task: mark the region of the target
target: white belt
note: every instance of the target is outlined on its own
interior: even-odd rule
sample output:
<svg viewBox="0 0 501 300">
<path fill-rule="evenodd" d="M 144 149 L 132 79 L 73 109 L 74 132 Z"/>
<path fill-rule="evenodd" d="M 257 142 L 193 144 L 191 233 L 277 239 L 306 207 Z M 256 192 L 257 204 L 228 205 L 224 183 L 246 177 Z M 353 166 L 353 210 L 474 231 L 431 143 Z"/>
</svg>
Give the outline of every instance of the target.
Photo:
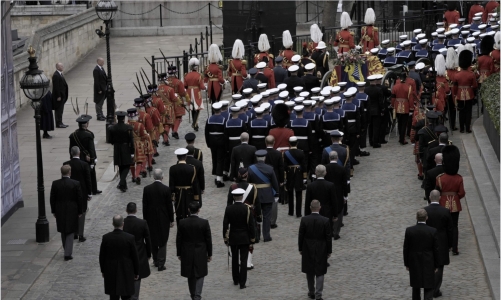
<svg viewBox="0 0 501 300">
<path fill-rule="evenodd" d="M 209 132 L 209 134 L 214 135 L 221 135 L 225 133 L 221 132 Z"/>
<path fill-rule="evenodd" d="M 312 133 L 315 133 L 315 130 L 312 130 Z"/>
<path fill-rule="evenodd" d="M 252 136 L 252 138 L 265 138 L 265 136 L 259 135 L 256 135 Z"/>
<path fill-rule="evenodd" d="M 288 150 L 290 148 L 288 147 L 278 147 L 277 150 L 280 151 Z"/>
<path fill-rule="evenodd" d="M 297 139 L 303 140 L 307 140 L 309 138 L 305 136 L 296 136 Z"/>
<path fill-rule="evenodd" d="M 356 122 L 356 119 L 351 119 L 346 122 L 350 123 Z"/>
<path fill-rule="evenodd" d="M 229 140 L 240 140 L 240 139 L 239 135 L 238 137 L 229 137 Z"/>
<path fill-rule="evenodd" d="M 364 111 L 366 111 L 368 110 L 364 108 Z"/>
</svg>

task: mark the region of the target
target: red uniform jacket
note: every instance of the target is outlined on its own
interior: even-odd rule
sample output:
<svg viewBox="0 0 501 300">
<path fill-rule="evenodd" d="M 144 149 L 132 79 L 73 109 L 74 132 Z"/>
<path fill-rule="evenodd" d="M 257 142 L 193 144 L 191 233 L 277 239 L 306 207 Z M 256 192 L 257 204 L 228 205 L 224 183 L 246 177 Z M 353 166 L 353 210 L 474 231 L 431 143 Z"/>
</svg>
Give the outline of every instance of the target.
<svg viewBox="0 0 501 300">
<path fill-rule="evenodd" d="M 162 122 L 164 125 L 168 125 L 173 124 L 175 117 L 174 105 L 177 100 L 178 102 L 178 100 L 175 95 L 174 89 L 162 82 L 158 85 L 158 89 L 157 93 L 160 97 L 161 98 L 165 108 L 164 114 L 162 116 Z"/>
<path fill-rule="evenodd" d="M 292 56 L 296 55 L 296 52 L 290 49 L 286 49 L 280 52 L 280 56 L 284 57 L 283 58 L 283 60 L 282 64 L 286 69 L 293 64 L 292 61 Z"/>
<path fill-rule="evenodd" d="M 455 69 L 447 69 L 446 72 L 446 76 L 449 82 L 452 83 L 454 81 L 455 75 L 456 75 L 458 71 Z"/>
<path fill-rule="evenodd" d="M 179 99 L 175 102 L 174 107 L 176 117 L 180 117 L 184 115 L 185 113 L 185 109 L 183 106 L 184 102 L 183 100 L 186 96 L 187 94 L 182 81 L 175 77 L 170 76 L 172 77 L 168 77 L 167 83 L 168 83 L 170 87 L 174 89 L 174 92 L 178 95 Z"/>
<path fill-rule="evenodd" d="M 446 96 L 450 91 L 449 83 L 448 83 L 447 79 L 443 76 L 437 76 L 436 79 L 436 89 L 437 89 L 433 96 L 433 104 L 436 106 L 435 109 L 437 111 L 443 112 L 445 108 L 446 102 Z"/>
<path fill-rule="evenodd" d="M 475 14 L 480 12 L 483 13 L 484 13 L 484 8 L 480 5 L 475 4 L 471 6 L 468 17 L 468 22 L 471 23 L 474 21 L 472 20 Z"/>
<path fill-rule="evenodd" d="M 267 85 L 267 89 L 275 88 L 276 86 L 274 74 L 274 71 L 268 67 L 267 67 L 263 70 L 263 74 L 267 77 L 268 81 Z"/>
<path fill-rule="evenodd" d="M 204 77 L 205 75 L 204 81 L 209 84 L 208 85 L 208 93 L 209 97 L 212 97 L 212 91 L 217 99 L 212 99 L 213 102 L 220 98 L 220 94 L 222 93 L 222 86 L 220 85 L 224 84 L 224 81 L 222 71 L 219 67 L 219 65 L 215 63 L 211 63 L 206 68 L 204 72 Z"/>
<path fill-rule="evenodd" d="M 134 161 L 137 163 L 141 163 L 146 161 L 147 157 L 146 156 L 146 149 L 145 145 L 144 138 L 148 136 L 148 133 L 147 133 L 143 124 L 137 121 L 135 121 L 129 120 L 128 122 L 133 128 L 134 149 L 135 149 L 134 157 Z"/>
<path fill-rule="evenodd" d="M 146 111 L 138 111 L 138 121 L 142 123 L 144 125 L 145 129 L 148 133 L 151 133 L 154 128 L 154 126 L 152 122 L 151 117 Z"/>
<path fill-rule="evenodd" d="M 205 90 L 204 82 L 201 74 L 196 71 L 190 71 L 184 78 L 184 84 L 188 94 L 194 106 L 195 110 L 199 110 L 203 109 L 201 90 Z"/>
<path fill-rule="evenodd" d="M 489 13 L 493 13 L 496 8 L 500 5 L 497 0 L 491 0 L 486 4 L 483 16 L 483 23 L 487 23 Z"/>
<path fill-rule="evenodd" d="M 307 43 L 305 42 L 303 42 L 302 47 L 305 48 L 306 48 L 310 55 L 312 54 L 318 45 L 319 44 L 312 41 L 311 41 Z"/>
<path fill-rule="evenodd" d="M 454 175 L 449 175 L 444 173 L 437 176 L 436 181 L 436 186 L 440 187 L 441 192 L 441 196 L 439 201 L 440 205 L 448 209 L 452 212 L 460 212 L 462 209 L 460 199 L 464 197 L 465 193 L 462 176 L 458 174 Z"/>
<path fill-rule="evenodd" d="M 391 104 L 397 114 L 407 114 L 409 113 L 412 100 L 410 100 L 412 96 L 412 88 L 411 84 L 407 82 L 408 77 L 404 83 L 397 81 L 392 90 L 392 97 Z"/>
<path fill-rule="evenodd" d="M 466 70 L 460 70 L 454 77 L 453 94 L 456 100 L 460 100 L 464 101 L 467 100 L 471 100 L 475 97 L 475 92 L 478 86 L 477 80 L 475 75 L 473 72 Z"/>
<path fill-rule="evenodd" d="M 489 76 L 493 73 L 494 73 L 495 68 L 494 66 L 494 62 L 493 58 L 489 55 L 483 55 L 479 57 L 478 56 L 477 64 L 477 68 L 479 76 L 478 82 L 481 83 Z"/>
<path fill-rule="evenodd" d="M 165 106 L 161 98 L 155 93 L 153 94 L 152 95 L 152 101 L 153 107 L 155 107 L 158 111 L 161 117 L 162 116 L 165 114 Z"/>
<path fill-rule="evenodd" d="M 160 116 L 159 110 L 154 107 L 146 107 L 146 111 L 149 115 L 153 126 L 158 127 L 160 124 L 161 119 Z"/>
<path fill-rule="evenodd" d="M 494 73 L 499 73 L 500 69 L 500 50 L 498 49 L 494 49 L 490 54 L 490 55 L 493 59 L 494 69 Z"/>
<path fill-rule="evenodd" d="M 242 63 L 242 60 L 238 59 L 231 59 L 233 60 L 229 60 L 227 73 L 228 75 L 231 79 L 231 90 L 234 91 L 240 91 L 241 87 L 242 87 L 243 81 L 247 76 L 246 66 Z"/>
<path fill-rule="evenodd" d="M 272 135 L 275 139 L 274 149 L 281 151 L 285 151 L 285 150 L 289 149 L 289 138 L 293 136 L 294 136 L 294 131 L 288 128 L 284 128 L 276 127 L 278 128 L 274 128 L 269 131 L 269 135 Z"/>
<path fill-rule="evenodd" d="M 351 49 L 354 49 L 355 47 L 353 34 L 349 31 L 347 29 L 343 29 L 337 33 L 336 39 L 334 42 L 334 46 L 338 46 L 339 45 L 338 53 L 342 53 L 347 52 Z"/>
<path fill-rule="evenodd" d="M 257 63 L 262 61 L 264 57 L 268 57 L 268 66 L 269 68 L 273 68 L 274 66 L 274 58 L 273 54 L 269 54 L 268 52 L 260 52 L 259 54 L 255 54 L 254 59 L 254 65 L 258 64 Z"/>
<path fill-rule="evenodd" d="M 416 83 L 414 79 L 409 77 L 407 77 L 405 81 L 405 83 L 409 84 L 411 87 L 411 94 L 409 100 L 409 110 L 412 111 L 413 111 L 416 104 L 419 100 L 416 89 Z M 400 83 L 400 79 L 397 79 L 396 83 Z"/>
<path fill-rule="evenodd" d="M 379 36 L 378 28 L 373 26 L 374 25 L 367 25 L 369 26 L 365 26 L 361 29 L 363 53 L 369 51 L 379 45 L 379 39 L 378 34 Z"/>
<path fill-rule="evenodd" d="M 459 22 L 460 15 L 458 11 L 457 10 L 451 11 L 447 10 L 444 14 L 444 19 L 446 23 L 445 26 L 446 24 L 445 28 L 449 28 L 449 25 L 452 24 L 458 24 Z"/>
</svg>

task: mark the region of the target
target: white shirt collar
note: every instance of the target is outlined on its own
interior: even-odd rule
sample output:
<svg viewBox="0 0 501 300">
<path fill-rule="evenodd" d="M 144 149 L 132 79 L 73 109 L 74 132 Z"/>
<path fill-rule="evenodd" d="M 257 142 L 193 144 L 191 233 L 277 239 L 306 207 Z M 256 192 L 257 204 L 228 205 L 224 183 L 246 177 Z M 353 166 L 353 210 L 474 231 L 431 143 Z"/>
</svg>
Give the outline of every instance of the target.
<svg viewBox="0 0 501 300">
<path fill-rule="evenodd" d="M 419 222 L 416 223 L 421 224 L 426 224 L 426 222 L 417 221 Z"/>
<path fill-rule="evenodd" d="M 62 178 L 70 178 L 70 176 L 62 176 Z"/>
<path fill-rule="evenodd" d="M 337 163 L 337 160 L 333 160 L 331 161 L 329 162 L 331 163 Z"/>
<path fill-rule="evenodd" d="M 439 143 L 439 146 L 445 146 L 447 144 L 443 143 Z"/>
<path fill-rule="evenodd" d="M 75 158 L 80 159 L 80 157 L 78 156 L 74 156 L 71 158 Z"/>
<path fill-rule="evenodd" d="M 61 76 L 62 74 L 62 72 L 58 70 L 56 71 L 58 71 Z"/>
<path fill-rule="evenodd" d="M 243 199 L 241 200 L 234 200 L 236 204 L 238 202 L 239 203 L 243 203 Z"/>
<path fill-rule="evenodd" d="M 322 179 L 324 179 L 324 177 L 318 177 L 317 180 Z"/>
<path fill-rule="evenodd" d="M 155 182 L 163 182 L 160 180 L 155 180 Z"/>
<path fill-rule="evenodd" d="M 429 204 L 439 204 L 439 202 L 432 202 Z"/>
<path fill-rule="evenodd" d="M 128 218 L 130 216 L 136 217 L 136 214 L 128 214 Z"/>
<path fill-rule="evenodd" d="M 319 212 L 311 212 L 311 214 L 319 214 Z"/>
</svg>

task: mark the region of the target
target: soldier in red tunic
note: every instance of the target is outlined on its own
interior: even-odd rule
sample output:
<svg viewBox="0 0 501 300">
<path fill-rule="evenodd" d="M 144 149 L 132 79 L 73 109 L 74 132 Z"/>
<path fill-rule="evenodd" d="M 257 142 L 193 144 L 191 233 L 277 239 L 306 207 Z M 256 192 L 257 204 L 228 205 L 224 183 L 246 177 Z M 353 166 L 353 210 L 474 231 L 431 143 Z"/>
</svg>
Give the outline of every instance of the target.
<svg viewBox="0 0 501 300">
<path fill-rule="evenodd" d="M 453 242 L 452 249 L 453 255 L 459 255 L 458 246 L 458 223 L 459 213 L 462 209 L 460 199 L 464 198 L 465 194 L 462 175 L 457 174 L 459 169 L 460 153 L 458 148 L 453 145 L 447 145 L 442 150 L 442 154 L 443 158 L 442 165 L 445 173 L 437 176 L 436 181 L 436 186 L 441 193 L 440 202 L 439 200 L 440 205 L 450 210 L 453 222 Z"/>
<path fill-rule="evenodd" d="M 162 123 L 164 127 L 163 136 L 163 143 L 166 147 L 170 145 L 169 140 L 169 132 L 174 123 L 175 115 L 174 104 L 177 100 L 177 97 L 175 95 L 174 89 L 167 85 L 165 81 L 167 74 L 162 72 L 159 76 L 159 82 L 157 94 L 161 99 L 163 103 L 165 109 L 163 114 L 161 114 L 162 119 Z"/>
<path fill-rule="evenodd" d="M 334 47 L 338 47 L 337 52 L 341 54 L 355 48 L 353 33 L 349 31 L 349 28 L 352 24 L 350 16 L 347 12 L 343 12 L 341 16 L 341 24 L 342 30 L 337 33 L 336 38 L 334 42 Z"/>
<path fill-rule="evenodd" d="M 189 67 L 192 71 L 184 76 L 184 84 L 191 99 L 192 107 L 191 105 L 191 110 L 193 121 L 192 126 L 197 132 L 199 128 L 198 123 L 199 112 L 203 109 L 203 101 L 201 93 L 202 90 L 206 90 L 203 79 L 202 75 L 198 72 L 199 62 L 198 58 L 192 57 L 189 62 Z"/>
<path fill-rule="evenodd" d="M 392 96 L 391 105 L 393 108 L 393 117 L 397 119 L 398 124 L 399 140 L 400 144 L 404 145 L 409 143 L 405 139 L 406 129 L 408 121 L 410 109 L 410 106 L 413 105 L 412 96 L 413 92 L 412 87 L 408 80 L 407 75 L 405 71 L 403 71 L 400 76 L 400 80 L 396 82 L 392 89 Z"/>
<path fill-rule="evenodd" d="M 310 28 L 310 36 L 312 41 L 307 43 L 305 42 L 304 41 L 302 45 L 303 49 L 306 49 L 310 56 L 314 52 L 319 42 L 322 41 L 323 34 L 317 24 L 313 24 Z"/>
<path fill-rule="evenodd" d="M 493 50 L 494 43 L 494 39 L 491 35 L 486 35 L 482 40 L 480 44 L 481 56 L 478 57 L 477 62 L 477 70 L 479 78 L 478 79 L 479 85 L 489 76 L 493 73 L 495 68 L 494 65 L 494 61 L 490 54 Z"/>
<path fill-rule="evenodd" d="M 280 51 L 280 52 L 279 56 L 283 56 L 282 66 L 283 64 L 284 68 L 288 69 L 289 66 L 292 65 L 292 61 L 291 61 L 293 56 L 296 55 L 296 52 L 292 50 L 293 42 L 291 35 L 289 31 L 290 30 L 283 31 L 283 35 L 282 39 L 285 50 Z"/>
<path fill-rule="evenodd" d="M 260 51 L 260 53 L 254 55 L 254 64 L 256 64 L 262 61 L 264 57 L 268 57 L 268 67 L 272 69 L 273 69 L 274 65 L 274 56 L 268 52 L 271 47 L 270 45 L 266 34 L 261 34 L 259 38 L 258 44 L 258 48 Z"/>
<path fill-rule="evenodd" d="M 172 137 L 179 139 L 178 130 L 181 123 L 183 115 L 185 115 L 186 111 L 186 105 L 190 106 L 191 101 L 190 98 L 186 92 L 183 82 L 176 77 L 177 71 L 177 67 L 173 65 L 168 67 L 168 75 L 167 84 L 172 88 L 173 88 L 175 93 L 177 97 L 177 101 L 174 104 L 175 118 L 174 122 L 173 127 Z"/>
<path fill-rule="evenodd" d="M 378 28 L 373 26 L 375 21 L 375 13 L 372 8 L 368 8 L 366 12 L 364 21 L 367 26 L 363 26 L 361 30 L 361 34 L 362 36 L 361 40 L 362 48 L 362 53 L 365 53 L 369 51 L 379 45 L 379 35 Z"/>
<path fill-rule="evenodd" d="M 500 5 L 497 0 L 490 0 L 485 6 L 483 17 L 483 22 L 486 23 L 490 17 L 489 14 L 494 13 L 496 12 L 496 8 Z"/>
<path fill-rule="evenodd" d="M 244 79 L 247 78 L 246 61 L 242 60 L 245 54 L 245 49 L 243 43 L 240 39 L 236 39 L 234 43 L 232 51 L 232 55 L 233 59 L 228 60 L 228 65 L 227 74 L 229 78 L 230 76 L 231 90 L 232 94 L 236 94 L 240 92 Z"/>
<path fill-rule="evenodd" d="M 478 85 L 477 79 L 474 73 L 468 70 L 471 65 L 473 53 L 468 50 L 460 51 L 458 63 L 461 70 L 454 76 L 453 83 L 453 95 L 456 106 L 459 111 L 459 119 L 460 131 L 462 134 L 465 130 L 469 133 L 471 133 L 470 123 L 471 123 L 473 101 Z"/>
<path fill-rule="evenodd" d="M 449 25 L 452 24 L 458 24 L 459 22 L 460 14 L 456 9 L 456 5 L 452 3 L 448 3 L 447 6 L 448 9 L 447 10 L 444 14 L 444 16 L 445 28 L 449 28 Z"/>
<path fill-rule="evenodd" d="M 484 13 L 484 9 L 480 4 L 481 1 L 473 1 L 475 2 L 470 8 L 468 18 L 469 23 L 472 23 L 473 21 L 473 17 L 474 17 L 476 13 Z"/>
<path fill-rule="evenodd" d="M 501 32 L 499 31 L 495 34 L 494 38 L 495 42 L 494 45 L 494 49 L 490 54 L 490 55 L 493 59 L 494 67 L 494 71 L 495 73 L 499 73 L 500 69 L 500 62 L 501 58 L 500 58 L 501 38 Z"/>
<path fill-rule="evenodd" d="M 128 117 L 129 119 L 127 123 L 133 127 L 134 153 L 134 165 L 131 166 L 131 171 L 132 181 L 139 185 L 141 183 L 141 179 L 139 175 L 144 168 L 144 164 L 146 164 L 147 158 L 145 152 L 144 137 L 148 135 L 143 124 L 138 121 L 138 114 L 136 108 L 132 108 L 127 110 Z"/>
<path fill-rule="evenodd" d="M 211 104 L 219 101 L 222 94 L 225 81 L 224 81 L 221 67 L 218 63 L 222 60 L 222 56 L 220 52 L 219 48 L 216 44 L 212 44 L 209 48 L 208 58 L 209 64 L 204 71 L 204 80 L 207 84 L 207 88 L 209 97 Z"/>
<path fill-rule="evenodd" d="M 294 131 L 291 129 L 286 127 L 289 122 L 289 114 L 287 105 L 281 103 L 277 104 L 273 107 L 272 116 L 273 120 L 277 127 L 270 130 L 268 134 L 275 138 L 275 142 L 274 147 L 275 149 L 283 152 L 289 149 L 289 138 L 294 135 Z M 281 93 L 286 93 L 285 91 Z"/>
<path fill-rule="evenodd" d="M 148 166 L 147 170 L 151 172 L 153 170 L 152 167 L 153 162 L 152 160 L 155 152 L 153 142 L 153 137 L 155 133 L 154 130 L 155 128 L 152 122 L 151 117 L 145 110 L 145 97 L 142 97 L 134 99 L 134 105 L 137 109 L 138 117 L 137 121 L 143 124 L 146 131 L 149 134 L 141 137 L 144 145 L 144 152 L 146 156 L 146 160 Z M 144 167 L 146 163 L 143 163 L 143 169 L 141 173 L 144 179 L 147 175 L 146 171 Z"/>
</svg>

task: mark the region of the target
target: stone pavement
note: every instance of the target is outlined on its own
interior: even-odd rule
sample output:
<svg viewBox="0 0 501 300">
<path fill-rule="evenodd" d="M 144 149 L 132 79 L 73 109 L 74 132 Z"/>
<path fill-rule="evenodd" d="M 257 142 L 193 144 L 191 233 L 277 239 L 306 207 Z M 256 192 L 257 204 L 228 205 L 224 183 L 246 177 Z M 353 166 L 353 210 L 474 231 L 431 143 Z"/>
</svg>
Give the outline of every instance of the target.
<svg viewBox="0 0 501 300">
<path fill-rule="evenodd" d="M 371 149 L 371 156 L 362 158 L 353 178 L 349 204 L 349 214 L 345 219 L 340 241 L 333 241 L 333 254 L 325 281 L 324 299 L 409 299 L 411 292 L 407 271 L 403 265 L 402 250 L 405 227 L 415 224 L 415 210 L 426 205 L 416 172 L 411 145 L 400 146 L 393 135 L 389 143 L 380 149 Z M 87 242 L 75 244 L 73 261 L 64 262 L 59 240 L 53 228 L 51 242 L 44 246 L 33 243 L 36 211 L 30 216 L 18 212 L 2 227 L 2 298 L 45 299 L 106 299 L 98 262 L 99 247 L 102 235 L 112 230 L 111 219 L 114 214 L 124 214 L 127 202 L 136 201 L 139 209 L 138 217 L 142 215 L 141 195 L 143 187 L 152 182 L 153 178 L 146 178 L 139 187 L 129 181 L 129 190 L 125 195 L 116 189 L 117 180 L 110 182 L 114 174 L 112 166 L 107 168 L 106 162 L 110 162 L 111 147 L 104 143 L 104 123 L 92 121 L 90 129 L 100 133 L 97 149 L 107 149 L 98 153 L 101 167 L 99 175 L 105 174 L 100 182 L 104 193 L 92 199 L 86 222 Z M 284 206 L 279 206 L 278 228 L 272 230 L 273 242 L 256 244 L 254 260 L 255 269 L 248 273 L 248 288 L 241 291 L 232 284 L 231 273 L 227 266 L 227 249 L 222 240 L 222 221 L 228 188 L 216 189 L 210 174 L 210 153 L 205 144 L 202 125 L 195 144 L 205 153 L 206 187 L 201 217 L 208 219 L 212 228 L 214 255 L 204 284 L 203 299 L 306 299 L 306 281 L 300 266 L 300 256 L 297 250 L 297 235 L 300 219 L 288 216 Z M 451 256 L 451 265 L 446 267 L 443 287 L 444 299 L 491 299 L 468 210 L 466 204 L 460 216 L 460 256 Z M 161 37 L 156 42 L 146 38 L 123 38 L 112 40 L 112 50 L 116 49 L 113 72 L 118 105 L 122 110 L 129 107 L 135 91 L 130 82 L 135 77 L 134 73 L 140 66 L 145 67 L 142 56 L 153 54 L 161 43 L 163 49 L 184 49 L 180 43 L 188 43 L 191 39 Z M 180 276 L 179 262 L 175 255 L 175 226 L 171 231 L 167 254 L 167 270 L 161 273 L 152 268 L 152 274 L 142 282 L 141 299 L 189 299 L 186 279 Z M 73 127 L 55 132 L 58 136 L 51 141 L 44 140 L 44 152 L 52 149 L 51 160 L 45 164 L 47 184 L 58 177 L 58 168 L 67 156 L 67 136 L 76 127 L 67 105 L 65 122 Z M 93 67 L 95 56 L 102 55 L 104 46 L 100 45 L 88 58 L 69 73 L 70 87 L 78 85 L 83 98 L 88 94 L 90 71 Z M 163 168 L 165 175 L 164 183 L 168 183 L 168 168 L 175 163 L 174 149 L 185 146 L 184 140 L 171 140 L 171 147 L 160 147 L 156 167 Z M 17 238 L 32 238 L 24 245 L 5 249 L 3 233 L 14 232 L 25 232 Z M 17 267 L 23 268 L 26 263 L 33 277 L 26 279 L 15 272 Z M 21 168 L 22 173 L 31 170 L 31 184 L 35 183 L 36 173 L 33 164 Z M 192 129 L 186 120 L 182 123 L 179 133 L 181 137 Z M 466 159 L 462 159 L 460 174 L 470 177 Z M 30 157 L 30 144 L 24 144 L 20 158 Z M 462 144 L 458 133 L 451 138 L 457 146 Z M 30 114 L 22 111 L 20 117 L 31 123 Z M 29 142 L 30 123 L 23 132 L 27 137 L 22 141 Z M 40 252 L 40 258 L 27 255 L 30 250 Z M 208 113 L 201 112 L 200 123 L 204 123 Z M 30 207 L 36 207 L 36 198 L 33 198 Z M 4 284 L 10 288 L 4 295 Z M 468 203 L 468 192 L 463 202 Z M 25 263 L 23 256 L 29 256 Z M 13 270 L 5 276 L 5 271 Z M 4 269 L 5 260 L 8 267 Z"/>
</svg>

